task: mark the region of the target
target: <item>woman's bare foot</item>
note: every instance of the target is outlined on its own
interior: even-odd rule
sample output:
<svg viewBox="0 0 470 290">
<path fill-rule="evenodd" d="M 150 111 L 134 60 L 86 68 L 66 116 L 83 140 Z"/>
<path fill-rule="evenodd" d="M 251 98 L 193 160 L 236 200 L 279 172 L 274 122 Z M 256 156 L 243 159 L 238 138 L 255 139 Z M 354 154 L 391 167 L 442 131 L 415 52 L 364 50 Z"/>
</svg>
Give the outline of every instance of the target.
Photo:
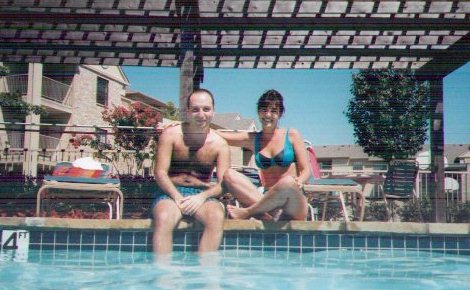
<svg viewBox="0 0 470 290">
<path fill-rule="evenodd" d="M 248 210 L 245 208 L 240 208 L 235 206 L 229 205 L 228 204 L 227 209 L 229 216 L 233 219 L 248 219 L 250 216 Z"/>
<path fill-rule="evenodd" d="M 270 212 L 270 214 L 272 217 L 272 221 L 279 221 L 281 217 L 283 212 L 282 209 L 278 208 L 279 209 L 276 209 Z"/>
</svg>

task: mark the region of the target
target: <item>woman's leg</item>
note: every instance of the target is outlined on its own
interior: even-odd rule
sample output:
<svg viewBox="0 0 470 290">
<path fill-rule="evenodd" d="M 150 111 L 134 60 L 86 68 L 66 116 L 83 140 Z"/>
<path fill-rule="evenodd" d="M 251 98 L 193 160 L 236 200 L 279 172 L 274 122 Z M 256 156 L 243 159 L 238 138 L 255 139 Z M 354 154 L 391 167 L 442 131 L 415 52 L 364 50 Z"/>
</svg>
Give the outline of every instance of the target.
<svg viewBox="0 0 470 290">
<path fill-rule="evenodd" d="M 307 201 L 303 193 L 299 188 L 295 180 L 292 176 L 286 176 L 281 178 L 278 182 L 265 193 L 262 199 L 247 208 L 237 208 L 232 206 L 228 206 L 228 211 L 231 217 L 235 219 L 246 219 L 255 215 L 269 212 L 280 207 L 283 211 L 283 214 L 295 220 L 305 220 L 307 213 Z"/>
<path fill-rule="evenodd" d="M 232 194 L 235 199 L 239 202 L 242 207 L 248 207 L 254 204 L 263 198 L 263 194 L 259 192 L 256 186 L 252 183 L 248 177 L 237 171 L 233 169 L 227 169 L 224 174 L 223 180 L 225 188 L 228 192 Z"/>
</svg>

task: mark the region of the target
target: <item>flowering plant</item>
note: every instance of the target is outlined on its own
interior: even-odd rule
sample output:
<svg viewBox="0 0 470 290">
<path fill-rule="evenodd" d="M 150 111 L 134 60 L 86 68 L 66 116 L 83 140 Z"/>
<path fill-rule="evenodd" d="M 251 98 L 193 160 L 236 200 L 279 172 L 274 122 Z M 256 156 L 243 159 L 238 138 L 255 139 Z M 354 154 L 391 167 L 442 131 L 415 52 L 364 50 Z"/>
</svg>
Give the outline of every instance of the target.
<svg viewBox="0 0 470 290">
<path fill-rule="evenodd" d="M 127 107 L 123 106 L 116 106 L 113 108 L 105 108 L 102 112 L 102 119 L 113 126 L 114 146 L 108 143 L 101 142 L 99 139 L 89 134 L 77 136 L 75 136 L 69 141 L 76 149 L 80 146 L 87 146 L 99 150 L 108 150 L 115 149 L 119 151 L 120 149 L 137 151 L 133 154 L 137 163 L 137 168 L 141 169 L 145 159 L 153 159 L 154 152 L 146 153 L 142 151 L 148 146 L 153 147 L 158 139 L 159 133 L 157 130 L 158 123 L 162 120 L 162 115 L 157 111 L 141 104 L 136 102 Z M 136 127 L 152 127 L 156 130 L 140 129 Z M 131 158 L 130 154 L 126 153 L 122 153 L 127 160 Z M 108 158 L 105 155 L 100 157 Z"/>
<path fill-rule="evenodd" d="M 76 149 L 80 146 L 88 146 L 95 149 L 100 150 L 110 150 L 112 149 L 112 145 L 108 143 L 101 142 L 100 140 L 89 134 L 88 134 L 76 136 L 76 138 L 74 134 L 73 137 L 70 141 L 71 145 Z"/>
<path fill-rule="evenodd" d="M 121 106 L 114 107 L 113 109 L 107 108 L 102 112 L 102 116 L 103 120 L 114 126 L 113 131 L 115 138 L 115 143 L 123 149 L 141 151 L 149 144 L 149 140 L 155 142 L 159 136 L 154 132 L 148 132 L 148 130 L 134 128 L 137 127 L 153 127 L 156 129 L 158 124 L 162 119 L 160 112 L 143 105 L 140 103 L 136 102 L 131 104 L 128 108 Z M 129 126 L 129 128 L 118 128 L 118 126 Z"/>
</svg>

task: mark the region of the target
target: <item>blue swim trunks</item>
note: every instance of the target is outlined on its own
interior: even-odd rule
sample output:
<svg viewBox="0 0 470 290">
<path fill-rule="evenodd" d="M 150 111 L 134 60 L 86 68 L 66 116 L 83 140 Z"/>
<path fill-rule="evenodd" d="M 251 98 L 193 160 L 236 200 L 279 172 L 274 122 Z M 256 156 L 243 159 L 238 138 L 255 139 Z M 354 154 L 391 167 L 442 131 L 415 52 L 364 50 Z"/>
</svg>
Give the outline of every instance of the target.
<svg viewBox="0 0 470 290">
<path fill-rule="evenodd" d="M 198 194 L 203 191 L 204 191 L 204 189 L 191 187 L 181 186 L 176 186 L 176 188 L 183 196 L 184 197 L 193 196 Z M 162 192 L 160 188 L 158 188 L 156 194 L 152 207 L 153 208 L 159 201 L 167 199 L 172 199 L 171 197 L 166 194 Z M 217 199 L 212 197 L 207 200 L 209 201 L 217 201 Z"/>
</svg>

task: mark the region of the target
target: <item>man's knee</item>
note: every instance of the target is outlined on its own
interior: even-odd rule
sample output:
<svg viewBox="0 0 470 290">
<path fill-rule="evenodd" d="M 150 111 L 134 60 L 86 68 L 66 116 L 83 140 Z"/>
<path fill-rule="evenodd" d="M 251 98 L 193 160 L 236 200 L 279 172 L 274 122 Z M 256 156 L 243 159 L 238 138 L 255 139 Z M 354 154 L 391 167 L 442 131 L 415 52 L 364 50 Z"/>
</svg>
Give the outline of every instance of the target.
<svg viewBox="0 0 470 290">
<path fill-rule="evenodd" d="M 159 229 L 166 228 L 172 228 L 175 226 L 176 222 L 176 215 L 173 208 L 170 206 L 165 204 L 165 202 L 161 202 L 155 206 L 153 210 L 153 220 L 154 228 L 161 228 Z"/>
<path fill-rule="evenodd" d="M 202 220 L 203 224 L 207 227 L 208 226 L 214 228 L 218 228 L 222 229 L 225 217 L 225 213 L 221 205 L 217 202 L 210 202 L 211 204 L 204 215 L 203 222 Z"/>
</svg>

